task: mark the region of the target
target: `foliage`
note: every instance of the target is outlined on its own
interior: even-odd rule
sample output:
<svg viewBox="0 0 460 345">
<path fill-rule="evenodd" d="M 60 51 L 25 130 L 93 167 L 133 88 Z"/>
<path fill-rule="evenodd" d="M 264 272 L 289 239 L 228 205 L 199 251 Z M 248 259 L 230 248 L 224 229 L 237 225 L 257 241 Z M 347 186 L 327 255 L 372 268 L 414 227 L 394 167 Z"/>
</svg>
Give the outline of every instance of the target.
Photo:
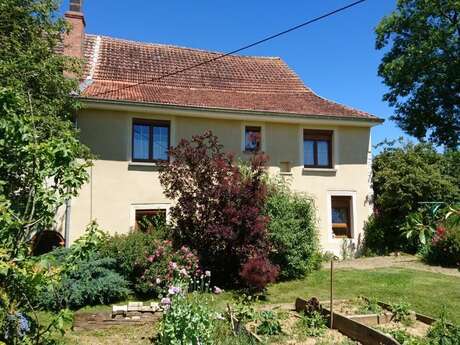
<svg viewBox="0 0 460 345">
<path fill-rule="evenodd" d="M 431 327 L 427 334 L 427 337 L 429 341 L 429 345 L 460 345 L 460 327 L 447 322 L 445 309 L 443 309 L 439 318 Z"/>
<path fill-rule="evenodd" d="M 195 279 L 201 275 L 197 256 L 190 250 L 184 246 L 177 250 L 173 246 L 170 240 L 162 241 L 158 240 L 155 233 L 149 232 L 145 233 L 137 231 L 124 235 L 115 235 L 101 247 L 101 251 L 104 256 L 110 257 L 116 261 L 116 269 L 129 283 L 134 292 L 141 296 L 145 296 L 156 297 L 162 292 L 168 289 L 172 282 L 180 278 L 187 281 L 191 278 Z"/>
<path fill-rule="evenodd" d="M 257 340 L 253 337 L 243 332 L 241 332 L 234 334 L 229 325 L 227 320 L 215 320 L 213 329 L 214 329 L 212 337 L 214 344 L 225 345 L 253 345 L 258 344 Z"/>
<path fill-rule="evenodd" d="M 438 210 L 440 206 L 438 203 L 427 216 L 425 210 L 421 208 L 417 211 L 409 214 L 406 218 L 405 223 L 401 226 L 402 234 L 408 239 L 422 246 L 425 246 L 435 233 L 436 221 L 436 210 Z"/>
<path fill-rule="evenodd" d="M 280 271 L 280 278 L 285 279 L 297 279 L 305 276 L 320 266 L 319 244 L 318 243 L 316 223 L 316 214 L 313 201 L 312 199 L 304 195 L 292 193 L 287 186 L 279 181 L 271 182 L 269 194 L 265 208 L 265 212 L 270 220 L 268 224 L 269 239 L 273 249 L 269 256 L 271 261 L 279 267 Z"/>
<path fill-rule="evenodd" d="M 253 304 L 256 300 L 256 297 L 251 295 L 242 294 L 237 296 L 236 301 L 233 312 L 233 315 L 240 323 L 243 322 L 254 319 L 256 314 L 254 309 Z"/>
<path fill-rule="evenodd" d="M 390 304 L 390 309 L 392 313 L 392 319 L 398 322 L 401 322 L 406 324 L 410 324 L 411 322 L 410 316 L 411 314 L 410 308 L 410 304 L 406 302 L 402 301 L 399 302 Z"/>
<path fill-rule="evenodd" d="M 314 311 L 313 313 L 307 314 L 302 315 L 297 324 L 297 326 L 301 331 L 304 334 L 308 336 L 318 337 L 323 335 L 326 331 L 327 327 L 326 325 L 326 321 L 323 315 L 319 311 Z"/>
<path fill-rule="evenodd" d="M 428 138 L 436 144 L 448 146 L 453 149 L 458 149 L 460 142 L 460 7 L 458 0 L 399 0 L 395 11 L 381 21 L 376 30 L 377 37 L 376 42 L 377 49 L 389 48 L 382 60 L 378 72 L 389 89 L 383 98 L 395 107 L 396 115 L 392 117 L 404 131 L 420 139 Z"/>
<path fill-rule="evenodd" d="M 275 281 L 278 275 L 279 271 L 277 267 L 272 265 L 269 260 L 265 257 L 261 256 L 250 258 L 243 264 L 239 275 L 246 283 L 252 291 L 257 292 L 263 291 L 268 284 Z"/>
<path fill-rule="evenodd" d="M 402 147 L 385 147 L 383 151 L 374 158 L 372 168 L 373 172 L 372 181 L 374 192 L 374 217 L 369 220 L 365 228 L 365 246 L 367 250 L 378 254 L 396 250 L 402 250 L 414 252 L 418 249 L 417 243 L 402 236 L 401 226 L 405 223 L 406 217 L 419 208 L 422 202 L 432 201 L 448 203 L 460 199 L 460 190 L 457 184 L 459 172 L 451 169 L 452 159 L 445 154 L 438 153 L 432 146 L 425 144 L 408 144 Z"/>
<path fill-rule="evenodd" d="M 378 303 L 378 299 L 374 297 L 370 297 L 372 298 L 360 298 L 358 299 L 359 305 L 359 313 L 364 314 L 379 314 L 382 312 L 382 308 Z"/>
<path fill-rule="evenodd" d="M 260 322 L 257 328 L 257 334 L 268 335 L 279 335 L 282 331 L 281 324 L 279 320 L 278 316 L 275 312 L 271 311 L 263 311 L 259 314 L 258 318 Z"/>
<path fill-rule="evenodd" d="M 425 253 L 424 260 L 431 264 L 438 264 L 442 266 L 452 267 L 456 267 L 460 268 L 460 227 L 446 227 L 442 225 L 439 225 L 428 249 Z"/>
<path fill-rule="evenodd" d="M 0 2 L 0 200 L 0 264 L 1 268 L 0 291 L 2 302 L 2 327 L 8 327 L 8 339 L 4 339 L 6 333 L 0 332 L 0 340 L 9 344 L 53 344 L 51 333 L 60 329 L 67 313 L 61 312 L 55 315 L 48 325 L 39 323 L 34 311 L 37 307 L 35 297 L 42 288 L 54 280 L 54 272 L 50 273 L 28 258 L 29 242 L 37 232 L 51 227 L 57 209 L 70 197 L 76 195 L 82 184 L 86 181 L 89 152 L 80 142 L 71 120 L 79 104 L 71 94 L 78 90 L 78 81 L 64 76 L 63 71 L 78 73 L 78 61 L 56 53 L 67 27 L 63 19 L 57 19 L 54 14 L 58 7 L 57 2 L 50 0 L 5 0 Z M 10 326 L 4 324 L 4 320 L 11 320 Z"/>
<path fill-rule="evenodd" d="M 428 345 L 427 341 L 418 337 L 410 335 L 408 332 L 403 329 L 393 329 L 388 331 L 389 334 L 397 341 L 402 345 Z"/>
<path fill-rule="evenodd" d="M 167 345 L 180 345 L 184 344 L 199 345 L 213 344 L 213 314 L 203 297 L 193 292 L 188 298 L 182 294 L 175 295 L 172 299 L 170 308 L 163 314 L 163 318 L 160 324 L 159 332 L 155 343 Z"/>
<path fill-rule="evenodd" d="M 128 288 L 128 283 L 122 276 L 115 272 L 115 260 L 109 258 L 105 258 L 94 252 L 91 252 L 86 257 L 73 260 L 72 266 L 65 269 L 61 274 L 61 278 L 58 284 L 48 286 L 46 290 L 40 295 L 40 303 L 43 308 L 50 310 L 59 310 L 63 308 L 77 309 L 87 305 L 106 304 L 127 298 L 130 292 Z"/>
<path fill-rule="evenodd" d="M 160 171 L 160 181 L 168 198 L 175 200 L 175 204 L 171 209 L 173 241 L 179 246 L 186 245 L 198 253 L 201 265 L 212 271 L 215 283 L 226 286 L 238 284 L 243 285 L 251 284 L 238 274 L 243 271 L 242 267 L 251 258 L 265 256 L 269 248 L 266 226 L 269 219 L 262 213 L 267 197 L 267 188 L 264 182 L 266 157 L 260 154 L 253 156 L 249 164 L 250 171 L 242 174 L 232 154 L 224 152 L 215 135 L 208 131 L 201 135 L 193 136 L 191 141 L 183 140 L 174 148 L 170 149 L 171 161 Z M 274 268 L 269 270 L 274 272 Z"/>
</svg>

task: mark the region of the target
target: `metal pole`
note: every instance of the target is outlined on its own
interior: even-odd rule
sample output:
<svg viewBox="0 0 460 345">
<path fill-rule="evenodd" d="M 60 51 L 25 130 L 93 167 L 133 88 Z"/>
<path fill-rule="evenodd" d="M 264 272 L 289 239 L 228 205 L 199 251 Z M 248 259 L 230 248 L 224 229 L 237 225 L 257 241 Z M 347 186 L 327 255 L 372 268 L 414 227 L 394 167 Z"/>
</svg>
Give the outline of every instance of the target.
<svg viewBox="0 0 460 345">
<path fill-rule="evenodd" d="M 65 238 L 64 236 L 65 244 L 65 248 L 68 248 L 70 244 L 70 225 L 71 207 L 71 203 L 70 196 L 65 202 Z"/>
<path fill-rule="evenodd" d="M 332 258 L 331 262 L 330 273 L 330 328 L 333 329 L 333 264 L 334 260 Z"/>
</svg>

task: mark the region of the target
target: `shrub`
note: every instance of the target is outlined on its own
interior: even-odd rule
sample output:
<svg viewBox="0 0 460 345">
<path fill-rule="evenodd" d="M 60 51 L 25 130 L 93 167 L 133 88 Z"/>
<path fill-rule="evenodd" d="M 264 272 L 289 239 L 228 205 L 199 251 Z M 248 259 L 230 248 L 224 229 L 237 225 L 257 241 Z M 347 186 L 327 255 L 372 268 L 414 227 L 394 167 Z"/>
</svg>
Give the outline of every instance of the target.
<svg viewBox="0 0 460 345">
<path fill-rule="evenodd" d="M 437 264 L 443 266 L 460 268 L 460 227 L 446 227 L 442 225 L 439 225 L 434 236 L 431 241 L 431 245 L 425 253 L 424 260 L 431 264 Z"/>
<path fill-rule="evenodd" d="M 287 186 L 281 183 L 272 184 L 268 199 L 265 207 L 265 211 L 270 220 L 268 224 L 269 240 L 273 247 L 269 257 L 271 261 L 279 267 L 280 271 L 280 278 L 285 279 L 296 279 L 301 278 L 319 267 L 321 259 L 318 248 L 318 243 L 316 223 L 316 215 L 313 200 L 306 196 L 293 193 L 289 190 Z"/>
<path fill-rule="evenodd" d="M 241 277 L 252 290 L 256 291 L 261 291 L 270 283 L 275 281 L 278 274 L 278 268 L 274 266 L 269 262 L 267 258 L 258 256 L 260 257 L 251 258 L 242 266 L 240 274 Z"/>
<path fill-rule="evenodd" d="M 259 320 L 260 322 L 257 328 L 257 334 L 268 335 L 277 335 L 281 333 L 282 331 L 281 323 L 280 322 L 278 316 L 275 312 L 271 311 L 262 311 L 259 316 Z"/>
<path fill-rule="evenodd" d="M 213 271 L 214 282 L 224 286 L 250 284 L 245 278 L 239 275 L 244 264 L 252 257 L 267 255 L 269 245 L 266 227 L 269 219 L 262 212 L 267 196 L 267 190 L 265 182 L 265 163 L 267 158 L 260 154 L 253 156 L 246 170 L 242 173 L 232 154 L 225 153 L 216 136 L 209 131 L 202 135 L 194 136 L 191 141 L 183 140 L 174 148 L 170 150 L 171 160 L 160 172 L 160 181 L 167 197 L 176 201 L 171 210 L 171 216 L 174 225 L 172 230 L 174 242 L 179 246 L 186 245 L 198 253 L 201 265 Z"/>
<path fill-rule="evenodd" d="M 168 288 L 175 279 L 188 279 L 196 276 L 199 272 L 198 257 L 185 246 L 176 251 L 173 247 L 171 241 L 159 241 L 154 233 L 132 232 L 125 235 L 117 235 L 105 244 L 101 250 L 104 256 L 110 257 L 116 260 L 117 271 L 121 274 L 130 282 L 130 286 L 137 295 L 144 296 L 157 296 L 162 292 Z"/>
<path fill-rule="evenodd" d="M 443 309 L 439 318 L 431 327 L 427 334 L 428 345 L 436 345 L 440 344 L 444 345 L 460 345 L 460 327 L 447 322 L 445 309 Z"/>
<path fill-rule="evenodd" d="M 95 253 L 91 253 L 85 258 L 79 259 L 73 262 L 73 267 L 65 270 L 61 272 L 61 278 L 58 284 L 49 286 L 40 296 L 40 302 L 42 307 L 46 309 L 57 310 L 65 308 L 77 309 L 86 305 L 106 304 L 127 298 L 130 292 L 128 288 L 128 282 L 114 270 L 116 262 L 110 258 L 104 258 Z"/>
<path fill-rule="evenodd" d="M 457 154 L 440 154 L 431 146 L 427 144 L 409 144 L 402 147 L 387 147 L 378 155 L 374 158 L 372 168 L 373 172 L 372 181 L 374 192 L 374 202 L 375 218 L 367 225 L 365 242 L 368 249 L 377 253 L 382 253 L 394 250 L 404 250 L 414 252 L 418 249 L 414 242 L 401 236 L 401 227 L 408 215 L 419 208 L 420 202 L 431 201 L 441 201 L 448 202 L 460 199 L 460 189 L 458 183 L 458 170 L 454 169 L 458 161 Z"/>
<path fill-rule="evenodd" d="M 309 314 L 302 315 L 297 324 L 297 326 L 302 333 L 308 336 L 312 336 L 317 337 L 324 335 L 327 329 L 326 321 L 323 315 L 319 311 L 315 311 Z"/>
<path fill-rule="evenodd" d="M 158 335 L 155 343 L 165 345 L 178 345 L 187 344 L 200 345 L 215 344 L 212 338 L 213 334 L 213 315 L 205 300 L 197 294 L 193 294 L 188 298 L 181 294 L 177 294 L 172 298 L 170 308 L 163 314 L 163 318 L 160 324 Z"/>
</svg>

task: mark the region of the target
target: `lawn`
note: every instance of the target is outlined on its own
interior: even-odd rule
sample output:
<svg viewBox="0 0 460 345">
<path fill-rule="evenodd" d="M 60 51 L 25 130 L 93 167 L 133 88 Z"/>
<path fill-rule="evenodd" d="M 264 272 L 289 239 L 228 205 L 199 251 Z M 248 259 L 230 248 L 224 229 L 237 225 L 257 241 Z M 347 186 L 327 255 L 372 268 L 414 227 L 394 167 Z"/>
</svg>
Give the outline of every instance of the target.
<svg viewBox="0 0 460 345">
<path fill-rule="evenodd" d="M 449 318 L 455 323 L 460 324 L 460 278 L 441 274 L 398 268 L 383 268 L 370 270 L 341 269 L 334 272 L 335 298 L 352 298 L 361 295 L 375 297 L 386 302 L 398 302 L 402 300 L 409 302 L 416 311 L 429 315 L 435 316 L 441 311 L 442 305 L 446 306 Z M 306 298 L 316 296 L 325 300 L 329 295 L 329 270 L 322 270 L 312 274 L 306 279 L 275 284 L 268 289 L 268 299 L 265 303 L 294 303 L 295 297 L 302 297 Z M 67 344 L 89 344 L 96 345 L 109 344 L 113 345 L 126 343 L 135 344 L 149 344 L 148 338 L 154 331 L 150 328 L 145 326 L 141 328 L 132 327 L 116 328 L 100 331 L 88 331 L 82 332 L 70 331 L 66 336 Z M 213 304 L 216 309 L 224 310 L 226 303 L 231 302 L 233 293 L 227 292 L 213 297 Z M 85 310 L 111 310 L 106 306 L 96 306 Z"/>
</svg>

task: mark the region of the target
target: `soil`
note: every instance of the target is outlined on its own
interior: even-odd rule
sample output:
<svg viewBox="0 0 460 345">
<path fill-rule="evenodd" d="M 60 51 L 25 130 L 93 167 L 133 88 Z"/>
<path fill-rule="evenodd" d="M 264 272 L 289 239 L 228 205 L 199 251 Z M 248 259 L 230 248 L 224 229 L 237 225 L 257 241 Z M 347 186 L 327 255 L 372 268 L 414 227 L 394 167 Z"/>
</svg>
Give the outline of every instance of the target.
<svg viewBox="0 0 460 345">
<path fill-rule="evenodd" d="M 444 274 L 446 275 L 460 277 L 460 271 L 455 268 L 446 268 L 438 266 L 432 266 L 424 263 L 416 256 L 405 254 L 400 255 L 383 256 L 373 257 L 369 257 L 353 259 L 338 262 L 334 265 L 337 269 L 344 268 L 348 268 L 368 270 L 369 269 L 393 267 L 406 268 L 423 271 Z M 325 268 L 329 267 L 330 263 L 325 263 Z"/>
<path fill-rule="evenodd" d="M 412 322 L 414 323 L 412 324 L 407 326 L 402 324 L 401 323 L 392 321 L 392 322 L 385 324 L 380 325 L 376 328 L 384 332 L 386 331 L 393 330 L 401 329 L 405 330 L 408 334 L 422 338 L 424 338 L 429 330 L 430 326 L 426 324 L 419 321 Z"/>
</svg>

